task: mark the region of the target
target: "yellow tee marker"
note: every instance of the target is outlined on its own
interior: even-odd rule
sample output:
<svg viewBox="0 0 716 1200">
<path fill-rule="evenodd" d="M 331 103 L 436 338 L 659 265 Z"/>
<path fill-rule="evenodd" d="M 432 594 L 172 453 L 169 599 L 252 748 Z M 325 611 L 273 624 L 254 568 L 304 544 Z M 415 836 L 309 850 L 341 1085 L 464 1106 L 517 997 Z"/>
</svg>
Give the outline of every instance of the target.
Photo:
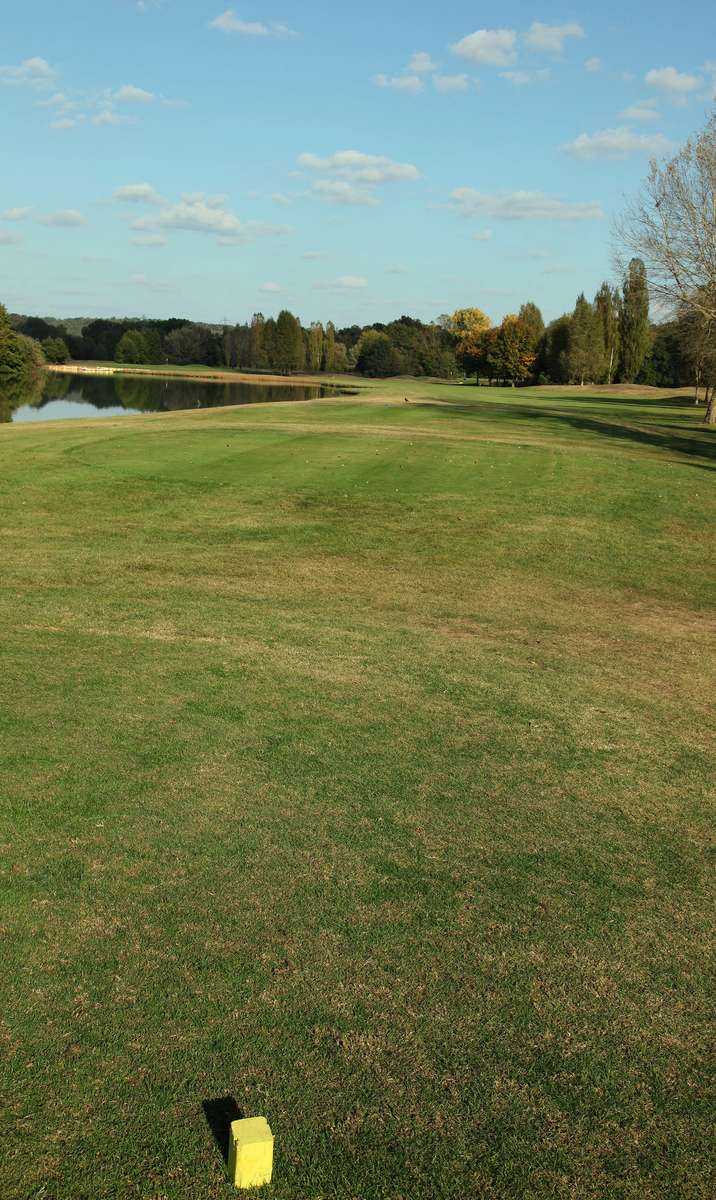
<svg viewBox="0 0 716 1200">
<path fill-rule="evenodd" d="M 246 1189 L 261 1186 L 271 1181 L 273 1162 L 273 1134 L 265 1118 L 257 1117 L 233 1121 L 230 1128 L 230 1139 L 228 1165 L 228 1173 L 231 1181 L 237 1188 Z"/>
</svg>

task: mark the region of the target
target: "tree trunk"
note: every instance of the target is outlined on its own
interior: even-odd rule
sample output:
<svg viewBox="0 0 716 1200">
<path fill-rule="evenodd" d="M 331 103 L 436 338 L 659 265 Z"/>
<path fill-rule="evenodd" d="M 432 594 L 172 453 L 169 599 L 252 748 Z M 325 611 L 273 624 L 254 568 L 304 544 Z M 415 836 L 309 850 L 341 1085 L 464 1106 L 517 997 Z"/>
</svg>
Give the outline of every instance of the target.
<svg viewBox="0 0 716 1200">
<path fill-rule="evenodd" d="M 710 392 L 710 395 L 707 388 L 707 404 L 704 421 L 708 425 L 716 425 L 716 386 L 712 385 Z"/>
</svg>

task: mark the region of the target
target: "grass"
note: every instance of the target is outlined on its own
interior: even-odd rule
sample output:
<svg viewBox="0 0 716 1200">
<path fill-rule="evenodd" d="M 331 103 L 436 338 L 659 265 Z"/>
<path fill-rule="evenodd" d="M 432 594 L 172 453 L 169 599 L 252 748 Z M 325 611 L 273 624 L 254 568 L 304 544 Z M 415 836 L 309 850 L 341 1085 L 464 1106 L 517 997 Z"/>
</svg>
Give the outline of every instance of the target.
<svg viewBox="0 0 716 1200">
<path fill-rule="evenodd" d="M 278 1139 L 270 1200 L 667 1200 L 713 1197 L 714 853 L 714 442 L 683 398 L 494 391 L 395 381 L 356 399 L 0 428 L 1 706 L 2 1197 L 11 1200 L 229 1200 L 222 1164 L 201 1104 L 230 1095 L 245 1116 L 266 1114 Z"/>
</svg>

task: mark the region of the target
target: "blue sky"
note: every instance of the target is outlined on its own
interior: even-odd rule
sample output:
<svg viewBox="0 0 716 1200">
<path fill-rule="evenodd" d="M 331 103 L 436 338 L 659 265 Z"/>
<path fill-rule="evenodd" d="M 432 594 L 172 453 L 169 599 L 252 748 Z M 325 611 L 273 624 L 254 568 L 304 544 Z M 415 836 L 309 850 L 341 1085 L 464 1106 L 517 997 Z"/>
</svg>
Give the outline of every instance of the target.
<svg viewBox="0 0 716 1200">
<path fill-rule="evenodd" d="M 607 0 L 598 7 L 508 2 L 498 6 L 367 0 L 356 6 L 286 0 L 147 0 L 32 0 L 4 17 L 0 56 L 0 297 L 11 310 L 37 314 L 182 316 L 231 323 L 288 307 L 303 318 L 365 323 L 409 313 L 428 320 L 462 305 L 479 305 L 495 320 L 531 298 L 550 319 L 573 305 L 578 290 L 592 294 L 611 273 L 610 222 L 645 175 L 650 155 L 666 153 L 703 125 L 713 106 L 716 83 L 716 6 L 704 0 L 683 5 Z"/>
</svg>

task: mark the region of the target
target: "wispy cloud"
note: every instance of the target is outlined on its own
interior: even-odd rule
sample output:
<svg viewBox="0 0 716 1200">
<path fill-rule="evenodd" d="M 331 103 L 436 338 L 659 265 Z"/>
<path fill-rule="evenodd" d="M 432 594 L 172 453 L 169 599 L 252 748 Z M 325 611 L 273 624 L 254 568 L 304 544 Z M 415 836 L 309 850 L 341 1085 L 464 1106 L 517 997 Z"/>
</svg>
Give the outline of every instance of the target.
<svg viewBox="0 0 716 1200">
<path fill-rule="evenodd" d="M 36 90 L 43 90 L 55 86 L 57 72 L 43 57 L 33 57 L 25 60 L 18 65 L 0 65 L 0 83 L 9 86 L 28 86 Z"/>
<path fill-rule="evenodd" d="M 595 56 L 586 60 L 584 66 L 588 73 L 597 73 L 601 71 L 603 66 L 601 58 Z"/>
<path fill-rule="evenodd" d="M 380 185 L 395 182 L 416 180 L 420 174 L 413 164 L 396 162 L 384 156 L 371 155 L 355 150 L 343 150 L 325 158 L 309 153 L 300 154 L 298 161 L 300 167 L 330 177 L 316 180 L 312 185 L 311 192 L 318 197 L 332 203 L 342 205 L 374 205 L 379 203 L 374 190 Z"/>
<path fill-rule="evenodd" d="M 282 286 L 276 282 L 269 281 L 260 285 L 259 290 L 264 293 L 281 293 L 283 290 Z"/>
<path fill-rule="evenodd" d="M 501 72 L 501 77 L 507 80 L 517 87 L 523 87 L 538 82 L 544 82 L 550 79 L 551 73 L 549 67 L 535 70 L 516 70 Z"/>
<path fill-rule="evenodd" d="M 522 191 L 495 193 L 483 193 L 467 187 L 454 190 L 451 194 L 451 207 L 466 218 L 485 217 L 501 220 L 518 221 L 524 220 L 575 221 L 602 219 L 604 214 L 599 202 L 568 203 L 540 192 Z"/>
<path fill-rule="evenodd" d="M 113 193 L 113 198 L 123 203 L 140 204 L 151 204 L 156 205 L 164 203 L 163 199 L 153 186 L 146 182 L 141 183 L 127 184 L 116 188 Z"/>
<path fill-rule="evenodd" d="M 429 53 L 423 52 L 416 52 L 413 56 L 406 69 L 407 74 L 428 74 L 438 70 L 438 64 L 434 62 Z"/>
<path fill-rule="evenodd" d="M 517 34 L 514 30 L 500 29 L 490 30 L 482 29 L 466 36 L 460 41 L 451 45 L 450 49 L 453 54 L 473 63 L 480 65 L 511 66 L 517 59 L 516 48 Z"/>
<path fill-rule="evenodd" d="M 562 150 L 575 157 L 586 160 L 601 158 L 619 159 L 638 154 L 660 155 L 668 152 L 673 146 L 663 134 L 648 135 L 635 133 L 630 127 L 624 126 L 590 134 L 582 133 L 573 142 L 562 145 Z"/>
<path fill-rule="evenodd" d="M 359 276 L 345 275 L 333 280 L 324 281 L 320 281 L 314 284 L 314 290 L 341 291 L 352 291 L 365 289 L 368 285 L 368 281 L 365 277 Z"/>
<path fill-rule="evenodd" d="M 467 74 L 456 74 L 454 75 L 433 75 L 433 83 L 435 88 L 439 93 L 462 92 L 469 90 L 469 82 Z"/>
<path fill-rule="evenodd" d="M 112 99 L 119 103 L 142 104 L 152 103 L 156 98 L 153 93 L 135 85 L 129 84 L 124 84 L 112 94 Z"/>
<path fill-rule="evenodd" d="M 0 214 L 0 220 L 17 222 L 28 219 L 32 212 L 32 208 L 28 206 L 22 207 L 17 206 L 6 210 Z"/>
<path fill-rule="evenodd" d="M 419 76 L 415 75 L 402 75 L 391 77 L 384 74 L 373 75 L 372 81 L 376 87 L 412 93 L 416 93 L 422 90 L 423 84 Z"/>
<path fill-rule="evenodd" d="M 525 36 L 525 42 L 530 49 L 552 53 L 559 54 L 563 51 L 565 42 L 569 38 L 583 39 L 586 35 L 583 27 L 575 22 L 571 22 L 558 25 L 550 25 L 539 22 L 534 22 Z"/>
<path fill-rule="evenodd" d="M 680 72 L 672 66 L 649 70 L 644 78 L 647 85 L 655 88 L 660 91 L 673 103 L 680 106 L 685 105 L 690 95 L 702 86 L 703 80 L 700 76 Z"/>
<path fill-rule="evenodd" d="M 659 114 L 656 108 L 656 99 L 645 99 L 637 102 L 633 105 L 627 106 L 620 115 L 627 121 L 637 121 L 648 122 L 658 119 Z"/>
<path fill-rule="evenodd" d="M 0 245 L 9 245 L 18 244 L 21 240 L 17 234 L 11 231 L 4 230 L 0 230 Z"/>
<path fill-rule="evenodd" d="M 72 209 L 60 209 L 39 218 L 39 222 L 44 225 L 51 227 L 66 228 L 77 228 L 87 225 L 87 220 L 78 210 Z"/>
<path fill-rule="evenodd" d="M 234 9 L 228 9 L 209 22 L 209 28 L 218 30 L 224 33 L 263 37 L 271 36 L 292 38 L 298 35 L 286 25 L 278 22 L 246 21 L 238 17 Z"/>
<path fill-rule="evenodd" d="M 493 230 L 487 229 L 476 232 L 472 236 L 474 240 L 480 242 L 487 242 L 491 240 L 493 236 Z"/>
<path fill-rule="evenodd" d="M 281 234 L 290 232 L 287 227 L 279 227 L 260 222 L 244 222 L 226 206 L 226 196 L 210 196 L 203 193 L 186 193 L 176 203 L 162 202 L 159 212 L 132 220 L 131 228 L 136 231 L 175 230 L 217 236 L 221 245 L 233 245 L 244 244 L 260 236 Z"/>
<path fill-rule="evenodd" d="M 308 261 L 317 261 L 325 259 L 327 256 L 325 252 L 321 251 L 306 251 L 302 253 L 301 258 Z"/>
</svg>

